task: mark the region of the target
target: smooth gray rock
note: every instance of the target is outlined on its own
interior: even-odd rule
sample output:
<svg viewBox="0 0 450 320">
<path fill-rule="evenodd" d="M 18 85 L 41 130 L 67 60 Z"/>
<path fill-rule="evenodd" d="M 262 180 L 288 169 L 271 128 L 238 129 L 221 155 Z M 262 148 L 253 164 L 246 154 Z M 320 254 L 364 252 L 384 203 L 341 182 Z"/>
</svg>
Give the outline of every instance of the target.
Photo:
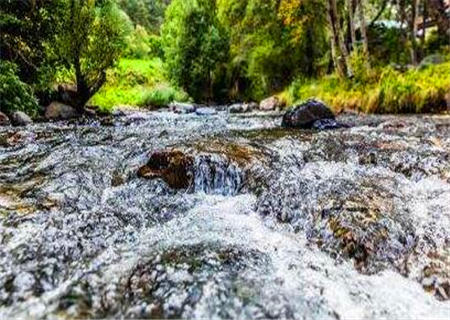
<svg viewBox="0 0 450 320">
<path fill-rule="evenodd" d="M 51 120 L 64 120 L 78 117 L 79 115 L 77 111 L 74 107 L 58 102 L 53 102 L 48 106 L 47 107 L 45 113 L 45 118 Z"/>
<path fill-rule="evenodd" d="M 11 116 L 11 121 L 13 125 L 18 126 L 25 126 L 33 123 L 32 119 L 25 113 L 21 111 L 15 111 Z"/>
</svg>

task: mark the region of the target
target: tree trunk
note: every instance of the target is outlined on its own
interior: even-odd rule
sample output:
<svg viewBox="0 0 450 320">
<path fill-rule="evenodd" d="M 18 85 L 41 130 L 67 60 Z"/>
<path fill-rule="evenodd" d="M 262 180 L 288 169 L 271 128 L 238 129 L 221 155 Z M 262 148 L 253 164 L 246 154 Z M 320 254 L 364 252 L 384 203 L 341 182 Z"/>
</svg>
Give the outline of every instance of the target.
<svg viewBox="0 0 450 320">
<path fill-rule="evenodd" d="M 417 19 L 419 8 L 419 1 L 421 0 L 413 0 L 411 14 L 410 30 L 411 50 L 411 62 L 414 66 L 418 64 L 417 41 L 417 32 L 418 26 Z"/>
<path fill-rule="evenodd" d="M 423 17 L 422 26 L 421 43 L 422 51 L 424 51 L 425 46 L 426 34 L 426 29 L 427 25 L 426 25 L 428 18 L 428 5 L 427 0 L 424 0 L 423 3 Z M 421 53 L 424 54 L 423 52 Z"/>
<path fill-rule="evenodd" d="M 343 40 L 340 29 L 339 20 L 337 9 L 336 0 L 327 0 L 327 8 L 328 16 L 327 14 L 332 35 L 332 50 L 334 58 L 333 59 L 335 63 L 339 75 L 344 77 L 352 75 L 349 66 L 348 52 Z"/>
<path fill-rule="evenodd" d="M 351 40 L 351 48 L 353 51 L 356 47 L 356 36 L 354 20 L 354 9 L 353 0 L 347 0 L 348 9 L 349 19 L 350 30 Z"/>
<path fill-rule="evenodd" d="M 363 52 L 366 56 L 368 60 L 369 54 L 369 47 L 368 42 L 367 29 L 366 20 L 364 14 L 364 0 L 360 0 L 359 2 L 358 9 L 360 23 L 361 39 L 361 40 L 363 44 Z"/>
</svg>

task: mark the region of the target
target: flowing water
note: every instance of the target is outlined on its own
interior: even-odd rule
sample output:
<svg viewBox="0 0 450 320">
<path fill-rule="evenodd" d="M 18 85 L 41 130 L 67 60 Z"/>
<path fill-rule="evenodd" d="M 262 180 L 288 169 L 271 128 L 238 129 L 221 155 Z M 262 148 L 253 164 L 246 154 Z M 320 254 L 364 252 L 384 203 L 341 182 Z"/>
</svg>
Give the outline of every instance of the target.
<svg viewBox="0 0 450 320">
<path fill-rule="evenodd" d="M 86 318 L 90 317 L 244 319 L 268 318 L 309 319 L 448 319 L 450 310 L 450 116 L 340 116 L 349 128 L 322 132 L 279 129 L 281 118 L 278 114 L 229 115 L 224 113 L 209 117 L 158 112 L 129 112 L 109 119 L 87 120 L 71 123 L 37 124 L 23 128 L 0 127 L 0 318 Z M 137 173 L 156 150 L 177 150 L 194 160 L 189 188 L 174 190 L 162 179 L 142 179 Z"/>
</svg>

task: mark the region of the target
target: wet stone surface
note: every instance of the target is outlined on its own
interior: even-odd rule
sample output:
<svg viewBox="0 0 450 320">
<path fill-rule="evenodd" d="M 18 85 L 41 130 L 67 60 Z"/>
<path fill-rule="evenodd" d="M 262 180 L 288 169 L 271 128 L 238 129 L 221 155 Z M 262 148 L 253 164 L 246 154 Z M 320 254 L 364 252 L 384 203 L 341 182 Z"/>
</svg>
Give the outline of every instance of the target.
<svg viewBox="0 0 450 320">
<path fill-rule="evenodd" d="M 90 317 L 163 318 L 254 318 L 325 319 L 358 318 L 446 319 L 450 310 L 450 116 L 371 116 L 341 115 L 336 119 L 348 127 L 332 131 L 281 129 L 281 114 L 231 114 L 225 111 L 202 118 L 195 114 L 125 111 L 106 119 L 33 124 L 26 127 L 0 127 L 0 318 L 86 318 Z M 175 171 L 185 176 L 181 184 Z"/>
</svg>

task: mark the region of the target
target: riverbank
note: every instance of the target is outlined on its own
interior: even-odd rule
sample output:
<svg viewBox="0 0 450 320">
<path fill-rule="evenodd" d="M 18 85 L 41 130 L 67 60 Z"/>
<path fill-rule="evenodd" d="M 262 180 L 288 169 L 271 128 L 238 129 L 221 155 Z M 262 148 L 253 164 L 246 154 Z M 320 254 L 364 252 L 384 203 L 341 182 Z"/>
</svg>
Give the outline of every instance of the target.
<svg viewBox="0 0 450 320">
<path fill-rule="evenodd" d="M 317 80 L 297 80 L 279 96 L 289 105 L 299 101 L 313 97 L 321 99 L 337 111 L 346 110 L 353 110 L 368 113 L 388 113 L 392 114 L 411 113 L 430 113 L 450 110 L 450 62 L 433 65 L 426 65 L 408 70 L 404 72 L 398 71 L 391 67 L 365 72 L 351 80 L 340 79 L 334 75 L 324 77 Z"/>
</svg>

